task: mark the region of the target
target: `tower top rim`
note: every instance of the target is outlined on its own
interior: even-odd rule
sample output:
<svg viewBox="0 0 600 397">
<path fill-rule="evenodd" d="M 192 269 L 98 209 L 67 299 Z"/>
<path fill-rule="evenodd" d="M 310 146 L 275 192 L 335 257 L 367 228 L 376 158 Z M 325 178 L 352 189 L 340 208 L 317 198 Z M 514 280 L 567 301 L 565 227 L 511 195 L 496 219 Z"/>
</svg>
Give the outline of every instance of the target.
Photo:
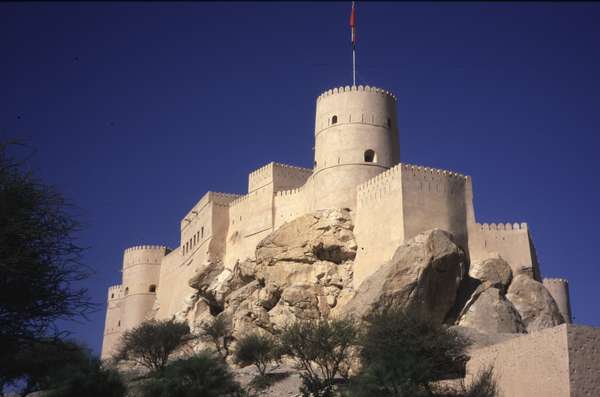
<svg viewBox="0 0 600 397">
<path fill-rule="evenodd" d="M 323 98 L 333 95 L 349 92 L 370 92 L 377 93 L 382 95 L 391 97 L 396 103 L 397 97 L 392 93 L 384 89 L 367 85 L 353 85 L 351 86 L 344 86 L 331 89 L 327 90 L 317 97 L 317 102 Z"/>
</svg>

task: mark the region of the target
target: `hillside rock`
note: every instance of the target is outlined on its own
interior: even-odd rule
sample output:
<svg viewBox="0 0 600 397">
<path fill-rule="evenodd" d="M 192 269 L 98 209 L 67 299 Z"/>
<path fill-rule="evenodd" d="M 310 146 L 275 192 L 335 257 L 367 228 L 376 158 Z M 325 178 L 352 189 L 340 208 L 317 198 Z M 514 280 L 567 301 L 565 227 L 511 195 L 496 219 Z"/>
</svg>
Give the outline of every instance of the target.
<svg viewBox="0 0 600 397">
<path fill-rule="evenodd" d="M 531 278 L 526 274 L 518 274 L 514 279 L 510 285 L 506 297 L 514 306 L 519 313 L 526 327 L 528 332 L 532 332 L 565 323 L 554 300 L 543 284 Z"/>
<path fill-rule="evenodd" d="M 512 271 L 510 265 L 503 259 L 499 256 L 495 256 L 479 261 L 471 263 L 469 270 L 469 276 L 482 282 L 489 282 L 504 292 L 506 291 L 513 277 Z"/>
<path fill-rule="evenodd" d="M 457 294 L 457 290 L 465 271 L 465 253 L 453 242 L 450 234 L 440 229 L 434 229 L 419 234 L 398 248 L 391 261 L 383 265 L 376 272 L 363 282 L 354 296 L 342 309 L 345 313 L 363 316 L 375 309 L 387 306 L 401 307 L 426 316 L 434 321 L 441 323 L 453 305 Z"/>
<path fill-rule="evenodd" d="M 525 327 L 518 312 L 511 303 L 504 296 L 501 290 L 493 286 L 489 281 L 480 285 L 474 293 L 462 312 L 458 324 L 459 326 L 472 328 L 486 334 L 505 333 L 525 333 Z"/>
</svg>

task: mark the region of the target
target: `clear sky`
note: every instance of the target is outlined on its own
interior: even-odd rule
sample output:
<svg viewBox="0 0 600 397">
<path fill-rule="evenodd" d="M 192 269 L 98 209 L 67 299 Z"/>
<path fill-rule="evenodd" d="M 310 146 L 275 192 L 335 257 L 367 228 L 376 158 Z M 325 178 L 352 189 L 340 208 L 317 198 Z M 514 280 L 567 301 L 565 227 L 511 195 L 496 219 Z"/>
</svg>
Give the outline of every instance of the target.
<svg viewBox="0 0 600 397">
<path fill-rule="evenodd" d="M 20 138 L 36 149 L 32 165 L 44 181 L 55 185 L 79 207 L 86 226 L 80 241 L 88 250 L 84 260 L 97 272 L 86 284 L 95 300 L 104 304 L 107 287 L 119 283 L 123 248 L 140 244 L 179 245 L 178 221 L 207 190 L 245 193 L 248 172 L 271 161 L 311 167 L 315 100 L 323 90 L 351 83 L 349 2 L 131 3 L 67 3 L 0 3 L 0 139 Z M 402 162 L 454 170 L 472 176 L 478 222 L 529 222 L 544 276 L 569 278 L 575 322 L 600 326 L 600 263 L 597 251 L 600 204 L 598 137 L 600 122 L 600 3 L 553 2 L 549 3 L 438 3 L 366 2 L 358 4 L 358 82 L 385 88 L 397 94 Z M 104 305 L 89 322 L 66 326 L 98 352 L 104 319 Z"/>
</svg>

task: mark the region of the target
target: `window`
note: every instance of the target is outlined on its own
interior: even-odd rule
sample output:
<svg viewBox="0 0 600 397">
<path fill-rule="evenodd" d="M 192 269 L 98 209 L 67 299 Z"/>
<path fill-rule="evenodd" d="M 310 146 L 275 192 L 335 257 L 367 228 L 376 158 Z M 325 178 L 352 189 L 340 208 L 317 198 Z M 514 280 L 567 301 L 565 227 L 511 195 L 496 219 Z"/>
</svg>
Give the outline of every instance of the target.
<svg viewBox="0 0 600 397">
<path fill-rule="evenodd" d="M 374 151 L 370 149 L 364 152 L 364 161 L 369 163 L 376 162 L 376 155 Z"/>
<path fill-rule="evenodd" d="M 125 295 L 127 295 L 129 290 L 129 289 L 127 286 L 125 289 Z"/>
<path fill-rule="evenodd" d="M 111 299 L 114 298 L 114 293 L 111 294 Z"/>
<path fill-rule="evenodd" d="M 149 292 L 151 293 L 155 293 L 156 291 L 156 285 L 152 284 L 154 285 L 150 285 L 149 288 Z"/>
<path fill-rule="evenodd" d="M 389 118 L 388 117 L 387 122 L 388 128 L 391 128 L 392 124 L 391 123 L 391 119 Z"/>
<path fill-rule="evenodd" d="M 204 236 L 204 228 L 202 225 L 201 230 L 201 238 L 205 237 Z"/>
<path fill-rule="evenodd" d="M 118 324 L 117 326 L 120 327 L 121 326 L 121 322 L 119 319 Z"/>
<path fill-rule="evenodd" d="M 331 123 L 332 125 L 337 123 L 338 120 L 337 115 L 334 115 L 331 120 Z"/>
</svg>

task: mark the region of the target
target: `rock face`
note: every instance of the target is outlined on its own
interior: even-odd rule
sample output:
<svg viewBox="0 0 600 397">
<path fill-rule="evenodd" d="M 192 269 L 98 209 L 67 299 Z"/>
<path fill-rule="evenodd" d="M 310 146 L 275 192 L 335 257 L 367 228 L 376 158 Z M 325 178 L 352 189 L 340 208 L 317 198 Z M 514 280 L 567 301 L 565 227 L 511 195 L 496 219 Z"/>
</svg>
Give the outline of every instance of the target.
<svg viewBox="0 0 600 397">
<path fill-rule="evenodd" d="M 562 319 L 552 298 L 542 285 L 525 274 L 513 276 L 509 265 L 499 255 L 472 264 L 466 274 L 466 256 L 448 232 L 436 229 L 421 233 L 397 248 L 393 258 L 362 283 L 357 292 L 352 288 L 353 264 L 357 248 L 350 214 L 347 210 L 335 209 L 320 211 L 303 216 L 283 225 L 258 244 L 255 257 L 228 267 L 220 263 L 206 263 L 199 268 L 188 284 L 196 291 L 187 298 L 177 318 L 188 323 L 194 332 L 217 317 L 223 318 L 229 326 L 233 349 L 237 339 L 250 332 L 275 333 L 287 324 L 297 321 L 349 315 L 362 317 L 375 309 L 387 306 L 399 307 L 438 322 L 453 323 L 460 329 L 492 340 L 560 324 Z"/>
<path fill-rule="evenodd" d="M 472 328 L 487 334 L 504 333 L 525 333 L 525 327 L 518 312 L 511 303 L 505 298 L 503 293 L 500 289 L 496 288 L 489 281 L 480 285 L 474 293 L 462 312 L 458 324 L 459 326 Z"/>
<path fill-rule="evenodd" d="M 344 312 L 364 316 L 374 309 L 386 306 L 400 307 L 425 315 L 435 321 L 441 323 L 453 305 L 457 294 L 458 287 L 465 271 L 465 256 L 463 251 L 453 242 L 450 233 L 436 229 L 419 234 L 397 249 L 391 261 L 385 264 L 366 280 L 361 285 L 353 297 L 344 308 Z"/>
<path fill-rule="evenodd" d="M 526 274 L 519 274 L 514 279 L 510 285 L 506 297 L 514 306 L 519 313 L 526 327 L 528 332 L 532 332 L 564 323 L 564 320 L 554 300 L 543 284 L 531 278 Z"/>
<path fill-rule="evenodd" d="M 495 256 L 477 262 L 471 263 L 469 270 L 469 276 L 482 282 L 488 282 L 505 292 L 512 280 L 513 274 L 510 265 L 499 256 Z"/>
</svg>

